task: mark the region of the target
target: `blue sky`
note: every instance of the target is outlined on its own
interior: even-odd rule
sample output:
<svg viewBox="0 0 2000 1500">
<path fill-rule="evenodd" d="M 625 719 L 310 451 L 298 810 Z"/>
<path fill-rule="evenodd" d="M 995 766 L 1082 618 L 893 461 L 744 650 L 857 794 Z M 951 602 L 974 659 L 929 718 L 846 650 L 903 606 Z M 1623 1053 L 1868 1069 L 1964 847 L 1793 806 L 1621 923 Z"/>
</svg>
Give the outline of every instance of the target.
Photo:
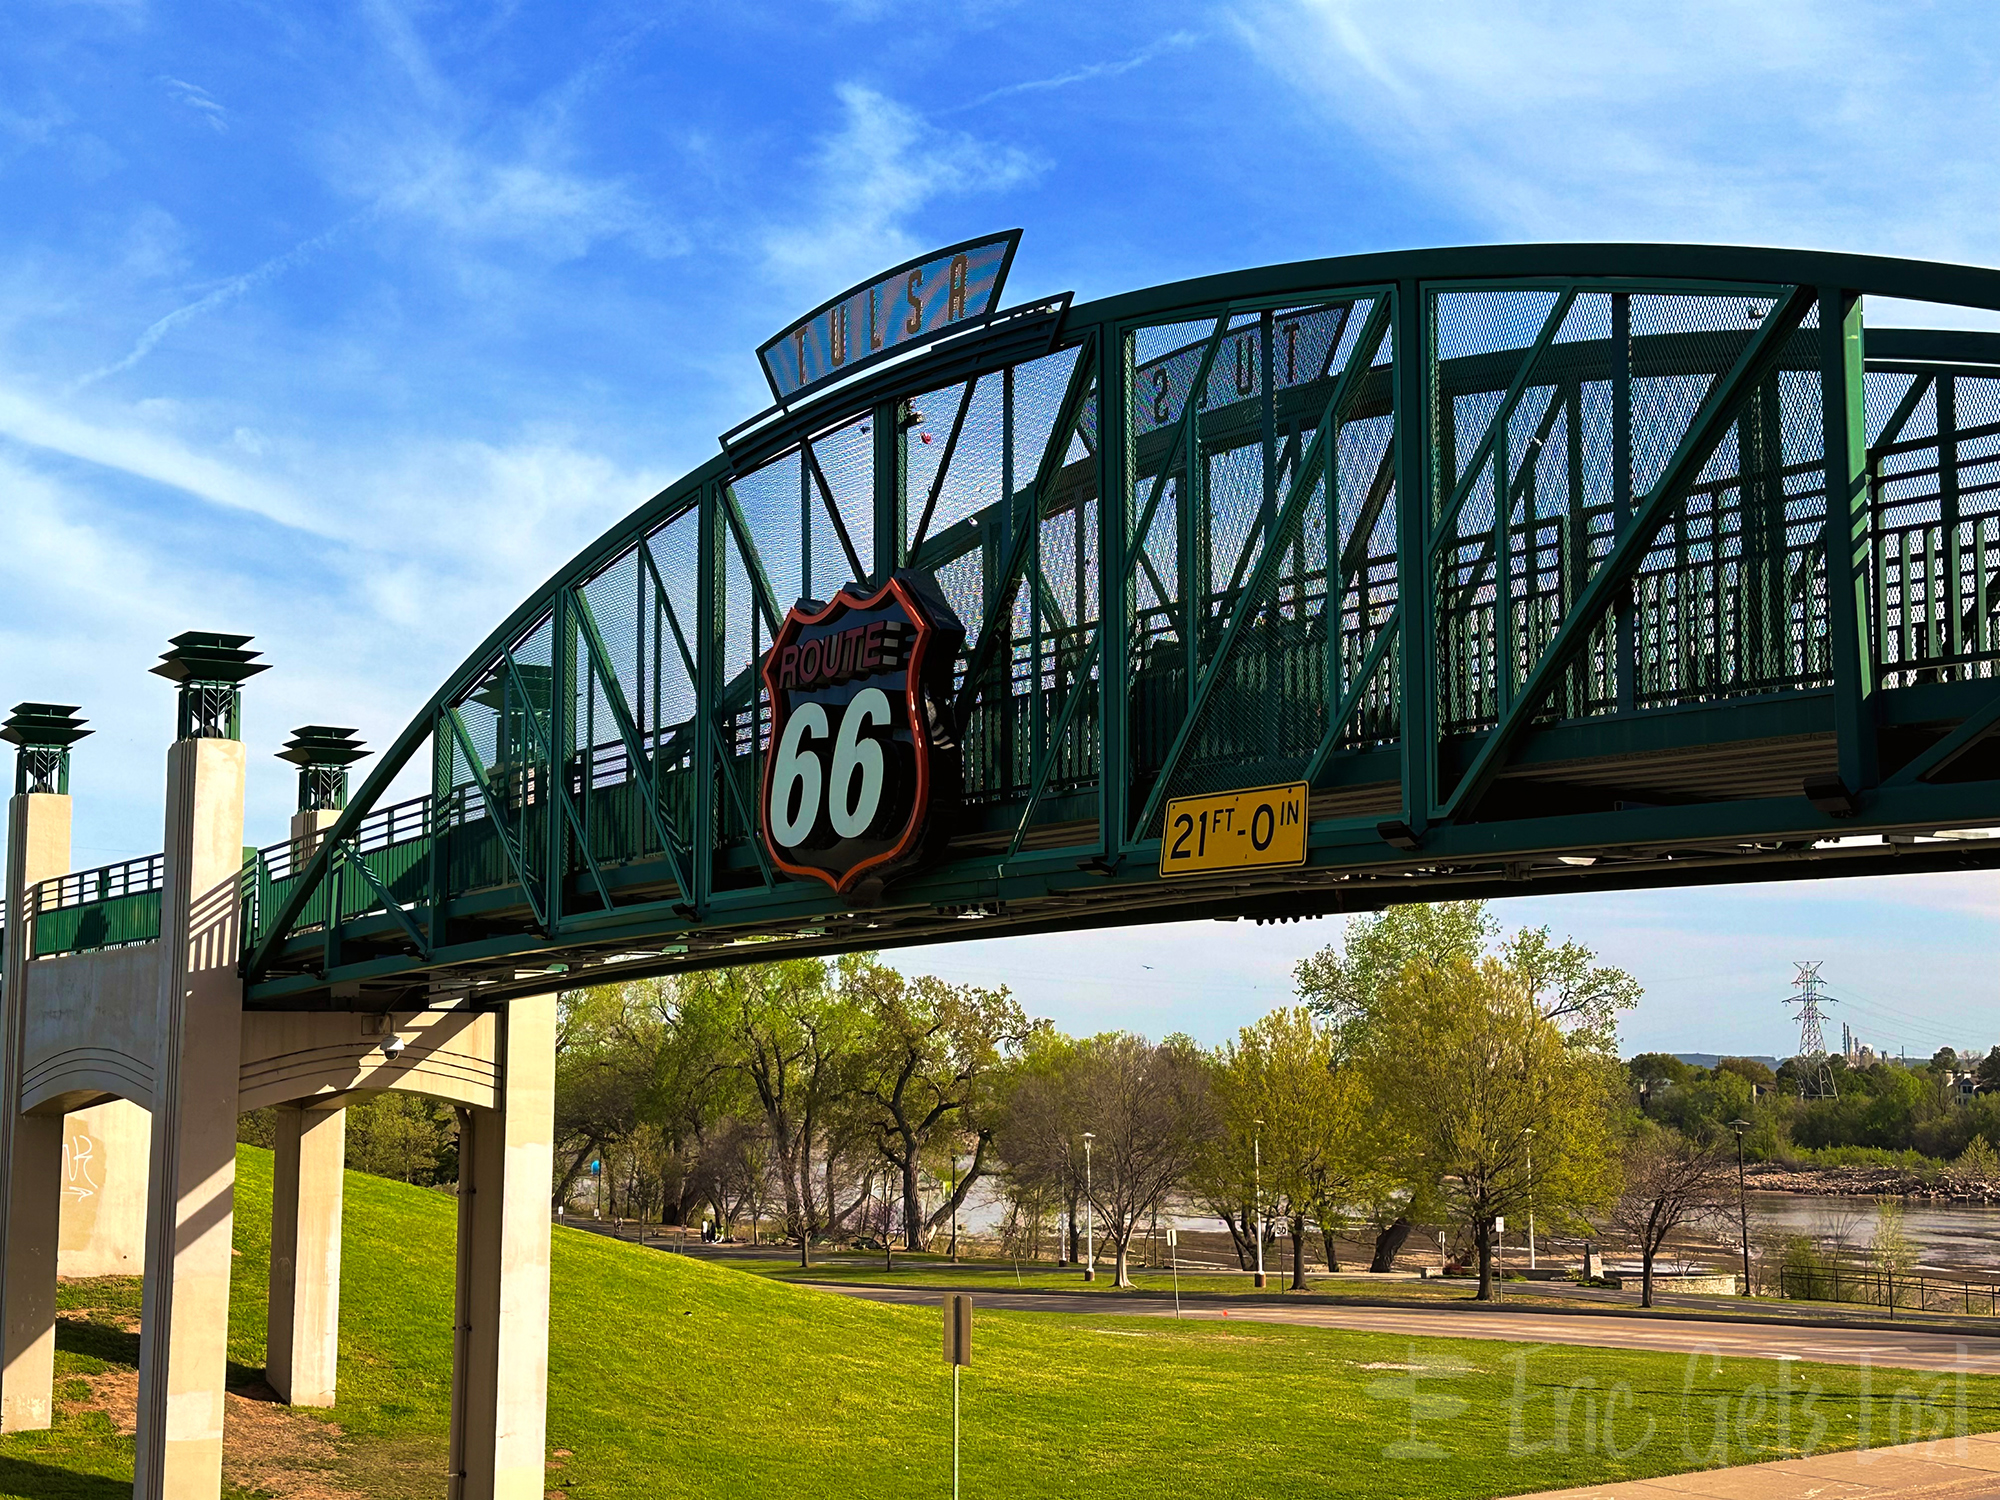
<svg viewBox="0 0 2000 1500">
<path fill-rule="evenodd" d="M 1108 7 L 1024 3 L 757 5 L 14 1 L 0 16 L 0 697 L 79 701 L 100 732 L 77 753 L 79 865 L 155 850 L 172 691 L 144 669 L 178 629 L 250 631 L 275 667 L 250 689 L 251 837 L 276 836 L 292 797 L 289 769 L 268 758 L 293 724 L 332 720 L 384 743 L 488 627 L 578 546 L 715 448 L 715 435 L 762 404 L 754 345 L 819 298 L 916 251 L 1008 224 L 1027 227 L 1012 292 L 1092 295 L 1271 260 L 1428 244 L 1582 238 L 1765 242 L 2000 263 L 1996 27 L 1982 5 L 1660 1 L 1642 6 L 1313 0 Z M 1790 959 L 1819 957 L 1865 1038 L 1911 1047 L 2000 1038 L 1991 1010 L 1996 883 L 1982 876 L 1515 902 L 1504 915 L 1573 931 L 1636 970 L 1649 988 L 1627 1046 L 1783 1051 Z M 1329 923 L 1266 929 L 1206 926 L 931 950 L 940 971 L 1014 983 L 1034 1009 L 1077 1029 L 1116 1025 L 1218 1038 L 1287 995 L 1290 961 L 1336 934 Z M 1933 321 L 1929 310 L 1882 309 L 1877 320 Z"/>
</svg>

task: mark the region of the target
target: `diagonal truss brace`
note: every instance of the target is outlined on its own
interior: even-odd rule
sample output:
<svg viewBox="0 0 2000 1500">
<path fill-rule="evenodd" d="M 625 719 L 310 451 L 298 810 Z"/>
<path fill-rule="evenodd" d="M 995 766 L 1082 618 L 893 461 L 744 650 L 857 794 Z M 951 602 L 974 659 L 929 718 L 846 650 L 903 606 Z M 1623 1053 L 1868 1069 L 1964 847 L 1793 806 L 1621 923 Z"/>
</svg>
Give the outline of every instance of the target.
<svg viewBox="0 0 2000 1500">
<path fill-rule="evenodd" d="M 510 678 L 528 708 L 523 718 L 536 738 L 536 747 L 549 769 L 550 779 L 549 792 L 564 815 L 606 910 L 610 910 L 614 905 L 596 860 L 589 850 L 586 830 L 569 794 L 566 766 L 558 763 L 551 742 L 522 680 L 511 651 L 503 650 L 501 654 Z"/>
<path fill-rule="evenodd" d="M 1061 468 L 1061 456 L 1067 452 L 1096 367 L 1094 338 L 1081 348 L 1035 477 L 1029 489 L 1028 524 L 1014 527 L 1000 579 L 968 658 L 965 675 L 953 707 L 953 720 L 962 733 L 979 692 L 980 682 L 996 648 L 1001 621 L 1008 615 L 1024 572 L 1030 538 L 1039 531 L 1041 513 L 1047 492 Z M 1014 498 L 1009 495 L 1004 502 L 1011 506 Z"/>
<path fill-rule="evenodd" d="M 1580 594 L 1511 704 L 1487 737 L 1437 817 L 1449 822 L 1476 805 L 1504 766 L 1513 746 L 1529 729 L 1555 679 L 1588 644 L 1592 628 L 1611 607 L 1651 547 L 1670 510 L 1701 469 L 1743 403 L 1778 362 L 1783 346 L 1817 303 L 1814 287 L 1790 287 L 1782 304 L 1773 307 L 1744 346 L 1730 370 L 1714 385 L 1655 485 L 1636 508 L 1632 521 Z"/>
<path fill-rule="evenodd" d="M 537 924 L 546 933 L 548 929 L 546 910 L 528 873 L 523 853 L 517 842 L 505 810 L 500 806 L 491 789 L 489 773 L 472 742 L 470 735 L 456 706 L 447 703 L 439 713 L 471 768 L 489 817 L 493 822 Z"/>
<path fill-rule="evenodd" d="M 422 958 L 428 962 L 434 954 L 432 940 L 421 932 L 400 902 L 394 897 L 385 884 L 366 863 L 363 857 L 351 840 L 343 843 L 341 862 L 344 867 L 356 869 L 401 925 Z"/>
<path fill-rule="evenodd" d="M 568 591 L 572 608 L 579 623 L 592 668 L 605 691 L 606 700 L 643 796 L 653 830 L 660 840 L 674 879 L 685 900 L 691 898 L 692 892 L 670 828 L 661 809 L 657 773 L 652 757 L 647 754 L 587 598 L 581 589 L 571 586 Z"/>
<path fill-rule="evenodd" d="M 1057 753 L 1078 706 L 1085 697 L 1090 674 L 1096 663 L 1102 643 L 1102 627 L 1093 634 L 1091 644 L 1076 667 L 1070 693 L 1048 737 L 1048 746 L 1036 747 L 1040 753 L 1040 764 L 1005 857 L 1011 858 L 1019 851 L 1056 761 Z M 1109 768 L 1103 768 L 1099 774 L 1109 774 Z"/>
<path fill-rule="evenodd" d="M 1884 789 L 1924 784 L 1943 772 L 2000 726 L 2000 687 L 1996 689 L 1983 704 L 1963 720 L 1961 724 L 1882 782 Z"/>
<path fill-rule="evenodd" d="M 1457 484 L 1434 524 L 1428 547 L 1434 557 L 1455 534 L 1458 515 L 1478 482 L 1484 465 L 1490 460 L 1500 431 L 1512 418 L 1543 355 L 1559 331 L 1579 292 L 1573 285 L 1559 294 L 1531 347 L 1527 351 L 1502 400 L 1487 425 L 1479 445 L 1464 466 Z M 1503 508 L 1503 515 L 1511 509 L 1506 495 L 1507 475 L 1496 486 L 1496 499 Z"/>
<path fill-rule="evenodd" d="M 1341 732 L 1358 707 L 1362 696 L 1377 674 L 1391 644 L 1401 630 L 1402 606 L 1399 600 L 1379 628 L 1334 712 L 1329 716 L 1328 725 L 1321 742 L 1301 778 L 1310 786 L 1317 782 L 1338 743 Z"/>
<path fill-rule="evenodd" d="M 1288 532 L 1316 486 L 1319 473 L 1332 474 L 1331 443 L 1337 440 L 1338 421 L 1362 372 L 1368 369 L 1388 322 L 1390 299 L 1386 294 L 1378 295 L 1347 363 L 1328 400 L 1311 442 L 1294 475 L 1292 486 L 1268 535 L 1268 541 L 1242 591 L 1157 776 L 1134 828 L 1143 831 L 1150 826 L 1203 710 L 1232 654 L 1237 639 L 1262 597 L 1286 550 L 1274 542 Z"/>
<path fill-rule="evenodd" d="M 653 582 L 656 596 L 669 626 L 691 685 L 698 680 L 694 655 L 690 649 L 670 595 L 664 586 L 648 540 L 641 539 L 641 554 L 644 565 Z M 700 723 L 696 733 L 706 736 L 719 764 L 728 758 L 712 712 L 697 712 Z M 761 839 L 751 839 L 750 843 L 758 861 L 764 882 L 768 887 L 775 883 L 775 874 Z M 747 826 L 754 827 L 755 823 L 732 776 L 722 775 L 722 780 Z M 682 886 L 688 902 L 697 900 L 691 883 Z"/>
</svg>

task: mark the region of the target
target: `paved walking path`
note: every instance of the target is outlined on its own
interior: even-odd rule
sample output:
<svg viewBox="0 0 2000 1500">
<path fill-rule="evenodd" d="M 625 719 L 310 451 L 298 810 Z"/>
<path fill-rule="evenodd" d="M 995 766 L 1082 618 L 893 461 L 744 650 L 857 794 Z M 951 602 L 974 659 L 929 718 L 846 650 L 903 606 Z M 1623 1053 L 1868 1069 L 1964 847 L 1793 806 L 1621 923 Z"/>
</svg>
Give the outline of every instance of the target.
<svg viewBox="0 0 2000 1500">
<path fill-rule="evenodd" d="M 1895 1331 L 1567 1314 L 1459 1303 L 1442 1307 L 1398 1309 L 1311 1304 L 1288 1305 L 1189 1298 L 1182 1303 L 1184 1317 L 1275 1322 L 1424 1337 L 1474 1338 L 1762 1358 L 1789 1355 L 1803 1360 L 1854 1365 L 1867 1364 L 1942 1371 L 1964 1367 L 1974 1373 L 2000 1373 L 2000 1337 L 1964 1337 L 1920 1330 Z M 1091 1316 L 1174 1317 L 1173 1302 L 1149 1298 L 1121 1301 L 1100 1293 L 982 1290 L 972 1294 L 978 1307 Z M 940 1300 L 940 1290 L 921 1287 L 864 1287 L 827 1283 L 805 1283 L 839 1293 L 883 1302 L 930 1305 Z M 1827 1491 L 1828 1500 L 1846 1491 Z"/>
<path fill-rule="evenodd" d="M 1920 1444 L 1721 1469 L 1551 1492 L 1516 1500 L 1871 1500 L 1987 1500 L 2000 1495 L 2000 1434 L 1987 1434 Z"/>
</svg>

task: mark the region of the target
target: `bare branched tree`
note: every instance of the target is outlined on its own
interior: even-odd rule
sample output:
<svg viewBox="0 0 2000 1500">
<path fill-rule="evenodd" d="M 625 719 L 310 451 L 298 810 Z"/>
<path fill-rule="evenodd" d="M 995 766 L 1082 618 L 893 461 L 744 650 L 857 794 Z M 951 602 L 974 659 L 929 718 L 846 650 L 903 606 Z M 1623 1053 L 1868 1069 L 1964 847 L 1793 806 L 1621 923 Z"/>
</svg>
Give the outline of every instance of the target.
<svg viewBox="0 0 2000 1500">
<path fill-rule="evenodd" d="M 1116 1286 L 1130 1287 L 1129 1246 L 1138 1225 L 1178 1188 L 1217 1127 L 1206 1060 L 1189 1040 L 1175 1037 L 1156 1044 L 1130 1034 L 1095 1038 L 1086 1048 L 1080 1071 L 1080 1111 L 1093 1138 L 1088 1163 L 1089 1193 L 1102 1229 L 1115 1250 Z"/>
<path fill-rule="evenodd" d="M 1653 1306 L 1655 1260 L 1671 1235 L 1686 1227 L 1727 1221 L 1733 1213 L 1735 1181 L 1732 1162 L 1720 1139 L 1699 1140 L 1665 1128 L 1650 1128 L 1632 1140 L 1624 1151 L 1625 1185 L 1609 1216 L 1609 1223 L 1639 1246 L 1642 1264 L 1642 1306 Z"/>
</svg>

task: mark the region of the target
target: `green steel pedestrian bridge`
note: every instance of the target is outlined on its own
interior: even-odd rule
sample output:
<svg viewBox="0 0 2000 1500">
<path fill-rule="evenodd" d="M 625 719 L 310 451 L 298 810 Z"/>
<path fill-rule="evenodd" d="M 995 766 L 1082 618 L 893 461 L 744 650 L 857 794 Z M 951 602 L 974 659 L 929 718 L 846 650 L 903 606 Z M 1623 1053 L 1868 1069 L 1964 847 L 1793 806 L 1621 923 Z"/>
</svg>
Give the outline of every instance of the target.
<svg viewBox="0 0 2000 1500">
<path fill-rule="evenodd" d="M 243 965 L 252 1007 L 409 1009 L 784 955 L 1191 918 L 1286 920 L 1413 900 L 1974 867 L 2000 862 L 2000 673 L 2000 335 L 1864 325 L 1864 314 L 1950 324 L 2000 309 L 2000 271 L 1908 261 L 1719 246 L 1547 245 L 1392 253 L 1244 270 L 1073 305 L 1067 296 L 1016 307 L 744 423 L 710 461 L 632 512 L 552 576 L 464 660 L 376 763 L 317 850 L 279 842 L 245 864 Z M 962 747 L 965 792 L 936 856 L 915 872 L 848 896 L 774 868 L 759 823 L 771 708 L 758 667 L 792 604 L 907 573 L 931 576 L 966 628 L 939 732 Z M 1304 866 L 1165 881 L 1158 849 L 1168 799 L 1290 781 L 1310 784 Z M 40 893 L 39 951 L 144 937 L 147 865 L 70 874 Z"/>
</svg>

